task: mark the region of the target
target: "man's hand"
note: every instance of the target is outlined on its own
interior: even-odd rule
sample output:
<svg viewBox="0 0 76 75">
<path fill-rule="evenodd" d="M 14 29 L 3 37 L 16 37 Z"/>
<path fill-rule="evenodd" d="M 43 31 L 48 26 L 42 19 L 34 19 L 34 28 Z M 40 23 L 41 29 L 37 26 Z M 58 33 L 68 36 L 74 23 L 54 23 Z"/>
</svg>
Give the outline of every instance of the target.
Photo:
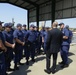
<svg viewBox="0 0 76 75">
<path fill-rule="evenodd" d="M 25 42 L 22 42 L 22 46 L 26 45 L 25 44 Z"/>
<path fill-rule="evenodd" d="M 7 51 L 7 48 L 5 47 L 0 48 L 5 52 Z"/>
<path fill-rule="evenodd" d="M 7 52 L 7 48 L 6 47 L 4 48 L 5 52 Z"/>
<path fill-rule="evenodd" d="M 12 48 L 14 49 L 15 48 L 15 44 L 12 44 Z"/>
</svg>

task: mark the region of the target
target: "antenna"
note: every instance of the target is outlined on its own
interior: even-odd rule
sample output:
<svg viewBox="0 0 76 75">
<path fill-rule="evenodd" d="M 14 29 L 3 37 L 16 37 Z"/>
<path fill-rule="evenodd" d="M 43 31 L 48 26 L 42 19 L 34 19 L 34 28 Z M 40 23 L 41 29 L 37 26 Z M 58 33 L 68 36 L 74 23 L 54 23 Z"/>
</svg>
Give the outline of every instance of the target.
<svg viewBox="0 0 76 75">
<path fill-rule="evenodd" d="M 14 18 L 12 18 L 12 23 L 14 28 L 15 21 L 14 23 Z"/>
</svg>

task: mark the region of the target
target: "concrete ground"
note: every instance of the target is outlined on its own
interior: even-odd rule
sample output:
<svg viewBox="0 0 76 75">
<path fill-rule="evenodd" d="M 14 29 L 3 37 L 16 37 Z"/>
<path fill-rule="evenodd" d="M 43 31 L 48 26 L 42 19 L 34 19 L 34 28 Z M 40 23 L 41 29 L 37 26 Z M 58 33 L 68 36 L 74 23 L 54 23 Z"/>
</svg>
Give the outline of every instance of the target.
<svg viewBox="0 0 76 75">
<path fill-rule="evenodd" d="M 45 67 L 46 65 L 45 66 L 46 62 L 45 56 L 46 57 L 45 55 L 41 55 L 36 57 L 36 62 L 34 63 L 33 64 L 30 60 L 30 63 L 28 67 L 26 64 L 22 66 L 18 66 L 20 67 L 20 70 L 12 72 L 7 73 L 10 75 L 48 75 L 48 74 L 44 72 Z M 75 45 L 71 45 L 69 56 L 69 67 L 67 68 L 61 69 L 59 64 L 58 66 L 58 62 L 62 61 L 61 60 L 60 54 L 59 52 L 57 63 L 57 70 L 55 74 L 53 75 L 76 75 L 76 45 L 74 44 Z M 24 57 L 21 62 L 24 63 L 26 62 Z M 11 67 L 13 68 L 14 64 L 13 64 L 13 60 L 11 64 L 13 65 Z M 50 75 L 52 75 L 51 73 Z"/>
</svg>

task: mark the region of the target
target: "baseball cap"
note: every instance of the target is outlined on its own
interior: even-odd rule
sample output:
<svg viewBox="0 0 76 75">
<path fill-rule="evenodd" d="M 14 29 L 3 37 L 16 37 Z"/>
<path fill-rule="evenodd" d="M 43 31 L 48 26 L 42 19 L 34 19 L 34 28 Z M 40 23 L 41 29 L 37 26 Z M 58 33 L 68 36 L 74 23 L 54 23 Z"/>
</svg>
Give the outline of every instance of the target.
<svg viewBox="0 0 76 75">
<path fill-rule="evenodd" d="M 4 23 L 5 22 L 1 22 L 0 20 L 0 24 Z"/>
<path fill-rule="evenodd" d="M 17 26 L 18 27 L 22 27 L 22 24 L 18 23 Z"/>
<path fill-rule="evenodd" d="M 69 28 L 69 25 L 66 25 L 65 28 Z"/>
<path fill-rule="evenodd" d="M 64 23 L 60 23 L 59 26 L 64 25 Z"/>
<path fill-rule="evenodd" d="M 36 27 L 32 24 L 29 26 L 34 28 Z"/>
<path fill-rule="evenodd" d="M 23 27 L 26 27 L 26 24 L 23 24 Z"/>
<path fill-rule="evenodd" d="M 9 24 L 11 28 L 13 25 L 14 24 L 10 22 Z"/>
<path fill-rule="evenodd" d="M 5 27 L 10 27 L 9 23 L 5 23 L 4 26 Z"/>
</svg>

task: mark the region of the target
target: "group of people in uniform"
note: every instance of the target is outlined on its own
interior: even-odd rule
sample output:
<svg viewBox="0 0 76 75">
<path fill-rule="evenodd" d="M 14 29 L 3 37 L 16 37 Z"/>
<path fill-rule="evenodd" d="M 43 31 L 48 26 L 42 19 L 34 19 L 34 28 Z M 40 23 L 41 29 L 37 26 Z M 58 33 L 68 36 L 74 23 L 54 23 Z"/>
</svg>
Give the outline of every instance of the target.
<svg viewBox="0 0 76 75">
<path fill-rule="evenodd" d="M 42 46 L 43 47 L 44 53 L 45 55 L 47 50 L 46 44 L 48 31 L 49 31 L 49 27 L 42 27 L 42 29 L 43 30 L 39 31 L 38 27 L 37 27 L 32 24 L 30 26 L 30 30 L 27 30 L 26 28 L 26 24 L 23 25 L 19 23 L 17 24 L 16 29 L 13 29 L 12 27 L 12 23 L 5 23 L 4 25 L 4 29 L 2 32 L 2 26 L 3 22 L 0 21 L 0 75 L 7 75 L 6 71 L 7 72 L 8 71 L 12 71 L 19 70 L 18 64 L 19 65 L 24 65 L 24 63 L 21 63 L 21 59 L 23 58 L 23 54 L 25 56 L 26 60 L 26 65 L 29 65 L 29 59 L 31 56 L 31 61 L 34 62 L 35 62 L 35 56 L 36 54 L 40 54 L 40 50 Z M 68 53 L 70 46 L 72 34 L 70 30 L 69 31 L 69 26 L 66 26 L 64 29 L 64 23 L 61 23 L 60 25 L 61 31 L 63 34 L 63 38 L 66 38 L 66 40 L 63 40 L 61 47 L 61 54 L 62 62 L 59 64 L 63 64 L 62 67 L 65 67 L 63 66 L 68 65 Z M 12 69 L 10 68 L 12 59 L 14 62 L 14 69 Z"/>
</svg>

